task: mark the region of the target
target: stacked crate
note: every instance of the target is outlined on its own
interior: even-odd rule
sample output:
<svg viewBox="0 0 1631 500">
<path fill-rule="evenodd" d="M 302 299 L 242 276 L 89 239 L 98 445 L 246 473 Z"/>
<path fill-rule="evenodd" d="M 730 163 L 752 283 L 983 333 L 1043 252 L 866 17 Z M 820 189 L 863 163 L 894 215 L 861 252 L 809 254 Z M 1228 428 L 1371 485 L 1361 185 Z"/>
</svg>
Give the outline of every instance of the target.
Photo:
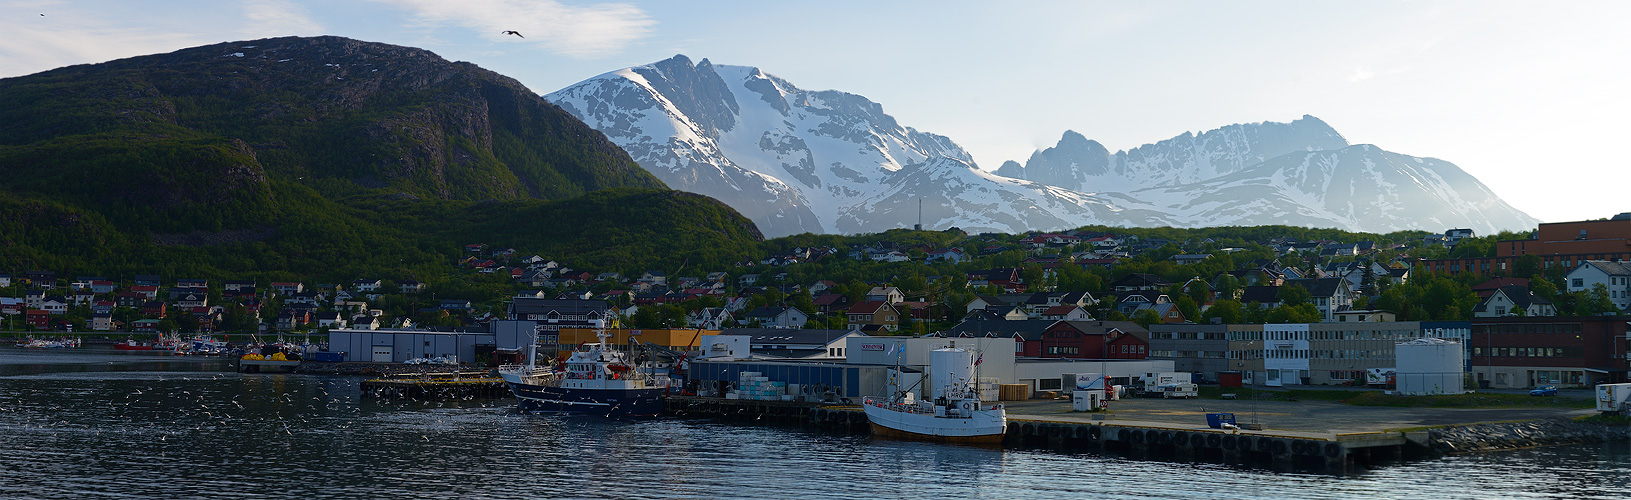
<svg viewBox="0 0 1631 500">
<path fill-rule="evenodd" d="M 787 382 L 771 381 L 760 372 L 742 372 L 739 376 L 736 391 L 727 394 L 727 399 L 735 399 L 769 401 L 790 401 L 794 398 L 788 394 Z"/>
</svg>

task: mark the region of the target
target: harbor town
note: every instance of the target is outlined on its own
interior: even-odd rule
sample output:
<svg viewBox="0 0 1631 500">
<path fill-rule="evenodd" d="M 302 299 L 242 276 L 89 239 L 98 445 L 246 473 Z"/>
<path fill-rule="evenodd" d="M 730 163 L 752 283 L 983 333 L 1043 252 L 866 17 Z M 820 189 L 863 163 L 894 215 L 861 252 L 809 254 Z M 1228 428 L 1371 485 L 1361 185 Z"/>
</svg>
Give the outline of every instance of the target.
<svg viewBox="0 0 1631 500">
<path fill-rule="evenodd" d="M 1150 272 L 1116 272 L 1117 263 L 1148 263 L 1150 252 L 1168 252 L 1167 265 L 1201 266 L 1216 256 L 1173 252 L 1177 244 L 1098 234 L 1038 233 L 1003 241 L 970 237 L 974 244 L 1021 259 L 1015 268 L 965 268 L 957 278 L 912 276 L 891 282 L 792 281 L 788 271 L 804 260 L 843 259 L 886 265 L 898 258 L 959 263 L 964 250 L 912 248 L 807 248 L 703 277 L 671 277 L 652 269 L 635 278 L 565 268 L 557 262 L 471 244 L 459 264 L 474 275 L 508 273 L 520 291 L 502 299 L 432 297 L 424 282 L 359 279 L 344 285 L 246 280 L 59 278 L 47 270 L 0 276 L 0 285 L 21 296 L 3 300 L 20 349 L 152 351 L 155 355 L 227 355 L 238 371 L 372 377 L 362 383 L 380 397 L 515 397 L 523 410 L 789 423 L 847 432 L 903 434 L 878 427 L 889 412 L 924 415 L 930 425 L 997 411 L 993 431 L 917 430 L 914 437 L 958 442 L 955 432 L 1006 446 L 1035 446 L 1181 461 L 1194 460 L 1341 473 L 1433 454 L 1623 439 L 1623 427 L 1585 432 L 1578 418 L 1624 414 L 1631 269 L 1590 240 L 1547 240 L 1549 233 L 1587 233 L 1631 242 L 1631 217 L 1611 221 L 1543 225 L 1534 240 L 1559 248 L 1591 242 L 1590 253 L 1505 258 L 1409 260 L 1408 252 L 1473 236 L 1452 231 L 1407 244 L 1271 241 L 1277 258 L 1247 260 L 1211 276 L 1177 283 Z M 1533 290 L 1536 284 L 1497 271 L 1470 287 L 1478 299 L 1470 318 L 1400 321 L 1380 290 L 1458 272 L 1535 266 L 1575 291 L 1565 312 Z M 1512 421 L 1537 422 L 1508 440 L 1497 430 L 1461 442 L 1450 429 Z M 1113 279 L 1090 289 L 1065 290 L 1061 278 L 1084 272 Z M 937 367 L 932 361 L 953 352 L 964 361 Z M 642 386 L 639 402 L 617 396 Z M 1606 311 L 1577 314 L 1604 301 Z"/>
</svg>

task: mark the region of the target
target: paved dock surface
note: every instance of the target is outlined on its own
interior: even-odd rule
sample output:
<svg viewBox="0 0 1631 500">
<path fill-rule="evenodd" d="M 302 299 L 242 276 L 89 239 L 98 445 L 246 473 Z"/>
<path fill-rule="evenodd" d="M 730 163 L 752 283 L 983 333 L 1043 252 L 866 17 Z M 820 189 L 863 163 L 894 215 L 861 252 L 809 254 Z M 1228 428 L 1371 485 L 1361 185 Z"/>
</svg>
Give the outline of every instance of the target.
<svg viewBox="0 0 1631 500">
<path fill-rule="evenodd" d="M 1266 430 L 1291 431 L 1327 436 L 1342 433 L 1371 432 L 1446 425 L 1583 416 L 1595 414 L 1595 409 L 1545 408 L 1411 408 L 1356 406 L 1324 401 L 1272 401 L 1197 399 L 1155 399 L 1131 398 L 1111 402 L 1108 413 L 1073 412 L 1070 400 L 1034 400 L 1004 402 L 1010 418 L 1078 422 L 1098 422 L 1122 425 L 1206 429 L 1205 412 L 1234 412 L 1238 424 L 1259 423 Z"/>
</svg>

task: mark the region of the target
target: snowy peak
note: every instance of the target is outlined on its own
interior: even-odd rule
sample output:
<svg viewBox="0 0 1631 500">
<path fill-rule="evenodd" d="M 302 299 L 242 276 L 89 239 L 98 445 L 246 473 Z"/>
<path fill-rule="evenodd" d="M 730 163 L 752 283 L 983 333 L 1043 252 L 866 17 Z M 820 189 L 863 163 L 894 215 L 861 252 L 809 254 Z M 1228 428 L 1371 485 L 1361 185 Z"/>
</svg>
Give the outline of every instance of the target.
<svg viewBox="0 0 1631 500">
<path fill-rule="evenodd" d="M 966 151 L 949 138 L 908 127 L 866 97 L 837 90 L 807 90 L 752 66 L 719 65 L 680 56 L 607 73 L 544 96 L 602 133 L 670 187 L 715 197 L 752 219 L 768 238 L 802 233 L 873 232 L 914 225 L 920 216 L 927 228 L 959 227 L 972 232 L 1050 230 L 1096 224 L 1130 226 L 1200 226 L 1286 224 L 1371 231 L 1465 227 L 1485 230 L 1531 227 L 1535 220 L 1507 206 L 1475 180 L 1451 164 L 1390 153 L 1371 146 L 1352 146 L 1327 123 L 1307 114 L 1293 121 L 1235 124 L 1115 152 L 1075 131 L 1065 131 L 1056 145 L 1036 152 L 1023 164 L 1007 161 L 994 174 L 980 170 Z"/>
<path fill-rule="evenodd" d="M 673 187 L 716 197 L 752 218 L 767 236 L 833 231 L 845 217 L 867 217 L 848 209 L 879 194 L 891 173 L 944 156 L 972 165 L 972 157 L 951 139 L 900 125 L 882 106 L 861 96 L 836 90 L 809 91 L 752 66 L 714 65 L 706 59 L 694 65 L 684 55 L 645 65 L 607 73 L 547 95 L 547 99 L 605 133 L 640 164 Z M 766 199 L 777 199 L 778 209 L 764 210 Z M 1014 227 L 991 230 L 1023 230 L 1028 228 Z"/>
<path fill-rule="evenodd" d="M 1266 122 L 1230 125 L 1196 135 L 1188 132 L 1173 138 L 1110 154 L 1104 146 L 1073 131 L 1067 131 L 1056 146 L 1034 153 L 1023 168 L 1024 178 L 1087 192 L 1124 191 L 1148 187 L 1190 183 L 1234 172 L 1289 152 L 1338 149 L 1348 145 L 1346 140 L 1326 123 L 1312 116 L 1305 115 L 1289 123 Z"/>
</svg>

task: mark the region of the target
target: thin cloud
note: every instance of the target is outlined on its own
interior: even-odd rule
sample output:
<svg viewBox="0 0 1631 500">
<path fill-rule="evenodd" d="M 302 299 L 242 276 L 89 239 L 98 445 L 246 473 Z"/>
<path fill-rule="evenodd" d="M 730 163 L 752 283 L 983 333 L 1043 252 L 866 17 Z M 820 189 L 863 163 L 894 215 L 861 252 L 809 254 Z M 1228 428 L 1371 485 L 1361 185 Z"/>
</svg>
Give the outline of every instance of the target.
<svg viewBox="0 0 1631 500">
<path fill-rule="evenodd" d="M 374 0 L 410 10 L 420 22 L 435 25 L 452 24 L 473 30 L 489 41 L 536 44 L 558 54 L 580 58 L 590 58 L 619 52 L 628 45 L 649 35 L 655 22 L 641 9 L 628 4 L 609 4 L 586 7 L 570 6 L 554 1 L 491 0 L 452 2 L 441 0 Z M 506 30 L 519 31 L 525 38 L 501 34 Z"/>
<path fill-rule="evenodd" d="M 179 47 L 202 44 L 204 40 L 194 33 L 143 28 L 124 28 L 104 23 L 97 19 L 80 16 L 61 15 L 54 17 L 46 16 L 16 16 L 24 19 L 0 19 L 0 31 L 7 35 L 0 37 L 0 77 L 19 76 L 44 71 L 71 64 L 96 63 L 127 57 L 172 51 Z M 73 22 L 62 22 L 60 18 L 71 18 Z"/>
<path fill-rule="evenodd" d="M 322 25 L 311 18 L 305 9 L 287 0 L 244 0 L 242 4 L 248 24 L 241 32 L 251 38 L 296 35 L 313 35 L 323 33 L 324 29 Z"/>
</svg>

